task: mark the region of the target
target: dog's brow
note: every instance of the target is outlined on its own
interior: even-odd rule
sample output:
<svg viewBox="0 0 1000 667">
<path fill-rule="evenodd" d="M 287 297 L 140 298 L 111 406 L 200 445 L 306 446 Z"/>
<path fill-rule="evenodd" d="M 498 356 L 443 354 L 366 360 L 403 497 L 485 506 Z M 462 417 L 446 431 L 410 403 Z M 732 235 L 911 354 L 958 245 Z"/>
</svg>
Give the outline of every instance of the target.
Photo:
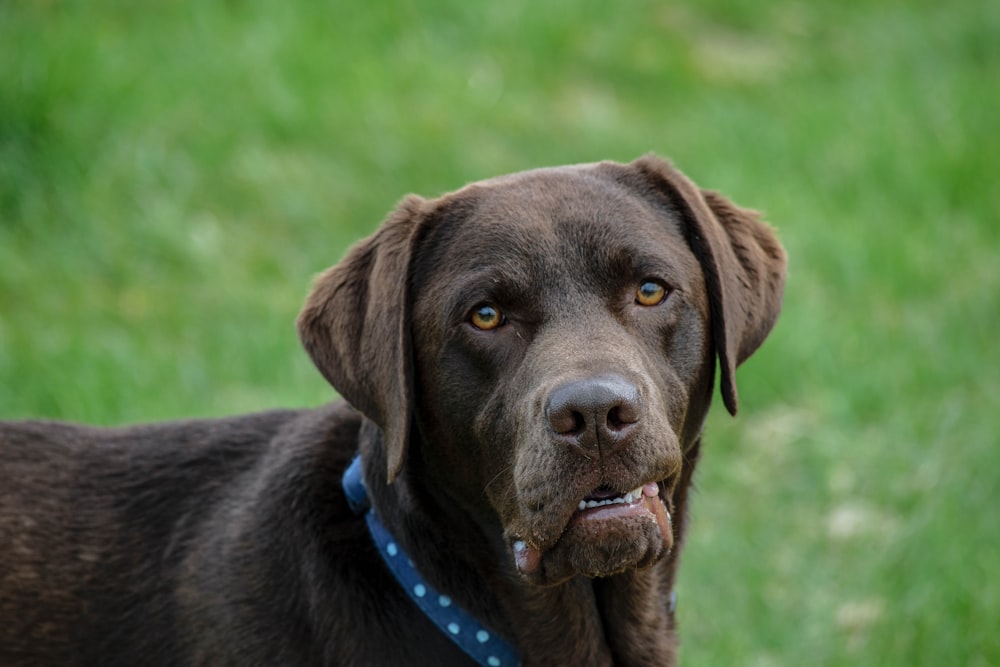
<svg viewBox="0 0 1000 667">
<path fill-rule="evenodd" d="M 536 285 L 538 276 L 534 275 L 532 271 L 510 267 L 490 266 L 457 275 L 451 280 L 453 297 L 450 306 L 464 308 L 480 301 L 518 301 L 528 296 Z"/>
</svg>

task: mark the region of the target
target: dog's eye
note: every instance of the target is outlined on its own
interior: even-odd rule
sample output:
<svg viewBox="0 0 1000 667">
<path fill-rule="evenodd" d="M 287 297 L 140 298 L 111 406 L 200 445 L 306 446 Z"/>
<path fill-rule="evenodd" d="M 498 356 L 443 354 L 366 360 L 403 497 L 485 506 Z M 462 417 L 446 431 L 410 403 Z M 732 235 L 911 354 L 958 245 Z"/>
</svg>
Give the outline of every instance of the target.
<svg viewBox="0 0 1000 667">
<path fill-rule="evenodd" d="M 470 315 L 470 321 L 472 325 L 478 329 L 485 331 L 493 330 L 505 323 L 506 319 L 502 314 L 498 308 L 487 304 L 483 304 L 473 309 Z"/>
<path fill-rule="evenodd" d="M 668 288 L 661 282 L 657 280 L 644 280 L 637 289 L 635 295 L 635 302 L 639 305 L 649 307 L 655 306 L 661 304 L 666 298 L 669 292 Z"/>
</svg>

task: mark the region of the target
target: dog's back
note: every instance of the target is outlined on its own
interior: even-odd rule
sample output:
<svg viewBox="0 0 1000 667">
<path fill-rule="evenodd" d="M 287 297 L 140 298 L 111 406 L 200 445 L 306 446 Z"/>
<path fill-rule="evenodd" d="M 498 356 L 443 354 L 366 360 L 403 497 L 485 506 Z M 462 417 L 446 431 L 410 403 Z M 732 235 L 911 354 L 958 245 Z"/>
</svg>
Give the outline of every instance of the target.
<svg viewBox="0 0 1000 667">
<path fill-rule="evenodd" d="M 358 425 L 342 404 L 314 411 L 276 411 L 219 420 L 202 420 L 106 429 L 54 422 L 28 421 L 0 425 L 0 664 L 135 664 L 132 657 L 158 655 L 163 664 L 190 663 L 193 656 L 210 657 L 211 648 L 187 645 L 185 625 L 197 617 L 210 617 L 214 598 L 222 610 L 239 603 L 228 599 L 224 579 L 260 575 L 241 570 L 224 548 L 242 531 L 252 532 L 261 549 L 273 536 L 259 530 L 268 521 L 253 504 L 263 486 L 276 485 L 274 493 L 308 493 L 308 489 L 291 488 L 297 480 L 280 478 L 280 471 L 299 469 L 293 459 L 325 455 L 329 466 L 351 454 Z M 248 581 L 238 590 L 252 590 L 254 582 Z"/>
</svg>

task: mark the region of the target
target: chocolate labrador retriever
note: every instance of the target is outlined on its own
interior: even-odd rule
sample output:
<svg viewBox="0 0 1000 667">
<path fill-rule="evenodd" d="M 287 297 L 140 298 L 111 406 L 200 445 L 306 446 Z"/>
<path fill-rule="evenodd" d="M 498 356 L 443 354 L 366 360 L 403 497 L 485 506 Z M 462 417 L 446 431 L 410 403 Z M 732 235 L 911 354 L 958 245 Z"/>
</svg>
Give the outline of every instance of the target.
<svg viewBox="0 0 1000 667">
<path fill-rule="evenodd" d="M 763 342 L 779 313 L 785 274 L 785 255 L 770 228 L 720 195 L 699 189 L 667 163 L 651 155 L 626 165 L 609 162 L 523 172 L 477 183 L 435 200 L 407 197 L 376 232 L 318 279 L 298 321 L 301 338 L 320 371 L 346 400 L 318 409 L 108 429 L 33 420 L 0 426 L 0 662 L 4 665 L 669 665 L 675 663 L 674 581 L 687 513 L 687 498 L 718 365 L 722 399 L 731 413 L 737 411 L 735 368 Z"/>
</svg>

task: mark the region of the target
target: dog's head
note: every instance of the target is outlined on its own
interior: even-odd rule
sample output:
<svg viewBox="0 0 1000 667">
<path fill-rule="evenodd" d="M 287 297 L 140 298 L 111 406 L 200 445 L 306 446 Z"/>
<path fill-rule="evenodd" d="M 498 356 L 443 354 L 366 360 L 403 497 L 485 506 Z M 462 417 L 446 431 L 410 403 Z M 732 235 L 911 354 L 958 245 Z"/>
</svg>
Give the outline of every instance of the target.
<svg viewBox="0 0 1000 667">
<path fill-rule="evenodd" d="M 652 563 L 671 548 L 674 537 L 669 508 L 686 449 L 698 438 L 710 401 L 717 358 L 724 403 L 736 413 L 735 368 L 763 342 L 779 313 L 786 259 L 770 228 L 717 194 L 700 190 L 665 161 L 647 156 L 628 165 L 604 163 L 530 171 L 480 182 L 433 201 L 408 196 L 377 232 L 320 277 L 299 319 L 300 336 L 319 369 L 342 395 L 383 430 L 388 479 L 392 480 L 418 454 L 429 481 L 459 507 L 493 518 L 519 571 L 533 582 L 554 583 L 575 575 L 603 576 Z"/>
</svg>

